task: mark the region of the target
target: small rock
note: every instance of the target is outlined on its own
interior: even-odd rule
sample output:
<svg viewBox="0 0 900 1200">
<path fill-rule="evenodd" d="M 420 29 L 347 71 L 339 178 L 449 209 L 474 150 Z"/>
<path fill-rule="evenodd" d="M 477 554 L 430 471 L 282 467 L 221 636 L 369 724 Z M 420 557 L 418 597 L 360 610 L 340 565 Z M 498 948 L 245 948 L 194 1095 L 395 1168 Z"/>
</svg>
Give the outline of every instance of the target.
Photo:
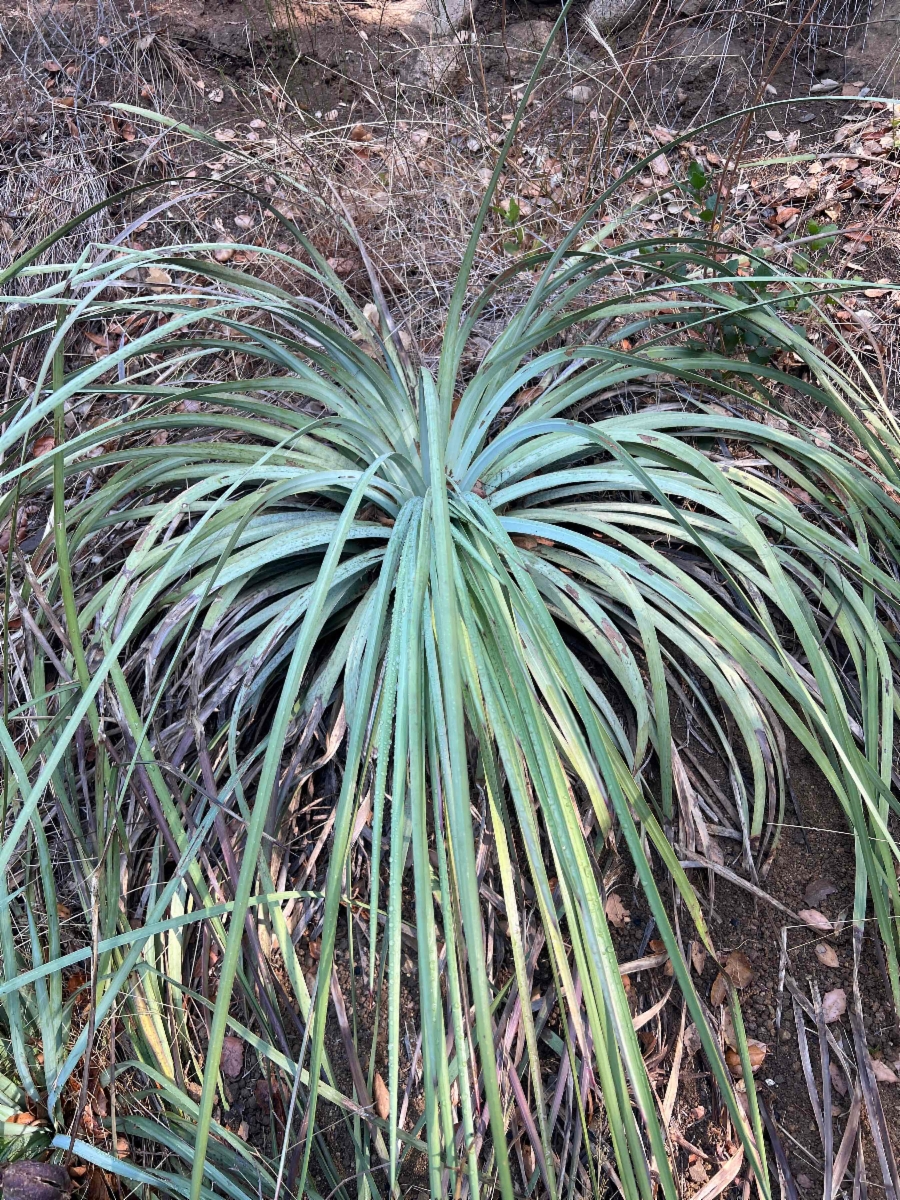
<svg viewBox="0 0 900 1200">
<path fill-rule="evenodd" d="M 531 73 L 539 55 L 553 32 L 554 23 L 546 20 L 516 21 L 508 25 L 502 35 L 496 35 L 486 40 L 486 47 L 494 59 L 497 67 L 504 72 L 508 69 L 511 75 L 518 78 L 527 78 Z"/>
<path fill-rule="evenodd" d="M 431 90 L 451 85 L 461 71 L 464 61 L 461 46 L 454 41 L 446 44 L 432 43 L 412 47 L 404 56 L 400 64 L 401 79 L 404 84 Z"/>
<path fill-rule="evenodd" d="M 592 24 L 600 34 L 604 35 L 613 32 L 630 21 L 643 6 L 642 0 L 590 0 L 585 13 L 585 21 L 589 29 Z"/>
<path fill-rule="evenodd" d="M 471 9 L 478 10 L 478 0 L 389 0 L 372 6 L 373 14 L 377 12 L 379 29 L 394 29 L 427 36 L 448 34 L 468 21 Z"/>
</svg>

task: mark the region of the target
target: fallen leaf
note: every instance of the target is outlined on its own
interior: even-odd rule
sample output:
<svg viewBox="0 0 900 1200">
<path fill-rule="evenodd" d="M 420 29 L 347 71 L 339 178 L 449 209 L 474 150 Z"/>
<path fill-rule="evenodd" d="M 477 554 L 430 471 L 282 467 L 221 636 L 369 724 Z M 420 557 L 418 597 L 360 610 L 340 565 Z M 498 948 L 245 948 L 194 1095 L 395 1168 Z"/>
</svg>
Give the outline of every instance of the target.
<svg viewBox="0 0 900 1200">
<path fill-rule="evenodd" d="M 825 943 L 818 943 L 815 948 L 815 952 L 819 960 L 823 966 L 836 970 L 839 966 L 839 961 L 835 950 L 829 945 Z"/>
<path fill-rule="evenodd" d="M 380 1073 L 376 1073 L 374 1081 L 374 1099 L 376 1112 L 380 1119 L 387 1120 L 390 1112 L 390 1099 L 388 1090 Z"/>
<path fill-rule="evenodd" d="M 659 154 L 652 159 L 650 163 L 651 171 L 658 177 L 662 178 L 670 175 L 670 168 L 668 160 L 665 154 Z"/>
<path fill-rule="evenodd" d="M 213 136 L 215 140 L 221 143 L 229 143 L 235 141 L 237 137 L 237 132 L 232 128 L 222 128 L 214 131 Z"/>
<path fill-rule="evenodd" d="M 173 281 L 168 271 L 157 267 L 149 267 L 145 273 L 145 281 L 152 286 L 159 286 L 170 285 Z"/>
<path fill-rule="evenodd" d="M 840 1018 L 846 1012 L 847 1000 L 845 990 L 838 988 L 825 993 L 822 999 L 823 1018 L 826 1024 L 832 1023 Z"/>
<path fill-rule="evenodd" d="M 224 1038 L 221 1056 L 221 1068 L 226 1077 L 233 1079 L 239 1077 L 243 1069 L 244 1055 L 244 1043 L 239 1037 L 229 1035 Z"/>
<path fill-rule="evenodd" d="M 786 225 L 790 220 L 798 215 L 800 211 L 798 208 L 790 206 L 782 206 L 777 208 L 773 219 L 777 225 Z"/>
<path fill-rule="evenodd" d="M 16 546 L 28 535 L 28 529 L 29 525 L 28 514 L 24 509 L 19 509 L 16 519 Z M 7 517 L 0 531 L 0 554 L 5 554 L 8 549 L 12 540 L 12 517 Z M 19 619 L 10 617 L 10 628 L 12 628 L 12 619 Z"/>
<path fill-rule="evenodd" d="M 800 139 L 800 130 L 796 130 L 789 133 L 786 137 L 784 141 L 785 148 L 789 153 L 793 153 L 799 145 Z"/>
<path fill-rule="evenodd" d="M 221 103 L 224 99 L 224 92 L 222 88 L 216 88 L 209 91 L 207 98 L 214 103 Z"/>
<path fill-rule="evenodd" d="M 36 440 L 33 445 L 32 452 L 32 457 L 36 459 L 50 452 L 54 449 L 56 444 L 53 436 L 47 435 Z"/>
<path fill-rule="evenodd" d="M 523 389 L 515 398 L 515 403 L 517 407 L 522 408 L 526 407 L 541 395 L 544 389 L 539 384 L 535 386 Z"/>
<path fill-rule="evenodd" d="M 779 132 L 774 130 L 765 131 L 765 136 L 770 140 L 776 143 L 780 143 L 784 141 L 784 136 Z"/>
<path fill-rule="evenodd" d="M 696 941 L 692 941 L 690 947 L 690 954 L 692 966 L 698 975 L 702 975 L 706 962 L 707 956 L 707 952 L 700 942 Z"/>
<path fill-rule="evenodd" d="M 832 1086 L 837 1093 L 842 1097 L 847 1095 L 848 1089 L 846 1081 L 843 1072 L 832 1059 L 829 1063 L 829 1072 Z"/>
<path fill-rule="evenodd" d="M 697 1160 L 688 1170 L 688 1174 L 693 1181 L 701 1184 L 705 1184 L 708 1178 L 706 1168 L 701 1160 Z"/>
<path fill-rule="evenodd" d="M 877 1082 L 881 1083 L 894 1084 L 900 1083 L 900 1079 L 888 1065 L 882 1061 L 877 1059 L 871 1059 L 871 1063 L 874 1076 Z"/>
<path fill-rule="evenodd" d="M 880 298 L 888 294 L 890 281 L 886 279 L 877 281 L 878 286 L 864 290 L 864 295 L 868 298 Z M 887 287 L 880 285 L 888 285 Z"/>
<path fill-rule="evenodd" d="M 683 1043 L 684 1053 L 689 1057 L 693 1056 L 701 1049 L 702 1045 L 696 1025 L 692 1023 L 686 1029 L 684 1034 Z"/>
<path fill-rule="evenodd" d="M 214 260 L 220 263 L 228 262 L 234 255 L 235 251 L 232 247 L 223 246 L 213 252 Z"/>
<path fill-rule="evenodd" d="M 327 261 L 328 265 L 340 278 L 345 278 L 361 267 L 361 259 L 346 256 L 348 257 L 330 257 Z"/>
<path fill-rule="evenodd" d="M 611 893 L 607 898 L 605 905 L 605 911 L 607 918 L 615 928 L 622 928 L 630 923 L 630 912 L 623 903 L 619 895 L 615 893 Z"/>
<path fill-rule="evenodd" d="M 674 975 L 674 969 L 665 944 L 663 940 L 659 939 L 652 939 L 649 944 L 649 948 L 654 955 L 666 954 L 666 961 L 662 965 L 663 973 L 670 977 Z"/>
<path fill-rule="evenodd" d="M 798 915 L 807 925 L 821 932 L 831 932 L 833 928 L 832 922 L 819 911 L 811 908 L 799 910 Z"/>
<path fill-rule="evenodd" d="M 818 908 L 824 898 L 837 891 L 837 887 L 829 880 L 822 878 L 818 878 L 811 881 L 807 886 L 805 890 L 804 896 L 806 903 L 809 908 Z"/>
<path fill-rule="evenodd" d="M 752 981 L 754 974 L 754 969 L 748 957 L 743 952 L 733 951 L 727 958 L 723 967 L 725 973 L 736 987 L 744 988 Z"/>
<path fill-rule="evenodd" d="M 726 1002 L 728 994 L 728 986 L 726 976 L 720 971 L 712 985 L 710 996 L 710 1001 L 713 1007 L 718 1007 Z"/>
<path fill-rule="evenodd" d="M 363 124 L 356 124 L 351 130 L 349 136 L 350 140 L 354 142 L 361 143 L 372 141 L 373 135 Z"/>
<path fill-rule="evenodd" d="M 767 1045 L 755 1039 L 747 1039 L 747 1049 L 752 1073 L 755 1074 L 761 1066 L 767 1054 Z M 743 1067 L 739 1053 L 735 1050 L 728 1050 L 725 1055 L 726 1064 L 734 1077 L 739 1078 L 743 1077 Z"/>
</svg>

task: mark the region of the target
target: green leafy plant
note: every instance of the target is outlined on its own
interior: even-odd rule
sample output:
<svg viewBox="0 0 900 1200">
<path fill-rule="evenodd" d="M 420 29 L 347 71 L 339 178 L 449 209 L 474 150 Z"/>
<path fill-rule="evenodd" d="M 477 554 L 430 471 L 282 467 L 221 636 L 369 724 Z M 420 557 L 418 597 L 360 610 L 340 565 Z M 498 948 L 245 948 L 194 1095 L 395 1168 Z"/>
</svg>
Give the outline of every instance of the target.
<svg viewBox="0 0 900 1200">
<path fill-rule="evenodd" d="M 728 1000 L 746 1082 L 739 1100 L 685 952 L 690 937 L 716 952 L 686 862 L 710 871 L 708 819 L 730 835 L 750 881 L 763 879 L 778 845 L 784 809 L 786 737 L 803 745 L 838 798 L 857 843 L 856 925 L 874 917 L 898 994 L 896 842 L 891 838 L 898 501 L 898 426 L 864 368 L 842 370 L 780 312 L 810 281 L 783 272 L 758 293 L 707 238 L 627 241 L 598 253 L 580 242 L 605 193 L 555 250 L 526 255 L 479 296 L 466 290 L 494 187 L 485 196 L 450 305 L 437 369 L 417 363 L 383 302 L 376 328 L 297 227 L 298 258 L 271 252 L 305 284 L 291 291 L 213 261 L 209 245 L 88 255 L 26 298 L 46 322 L 21 336 L 49 343 L 37 385 L 13 398 L 0 438 L 4 462 L 0 521 L 43 496 L 52 496 L 52 525 L 22 577 L 7 555 L 6 613 L 30 614 L 28 663 L 17 663 L 6 625 L 4 841 L 0 854 L 4 1113 L 34 1107 L 51 1142 L 131 1184 L 181 1196 L 392 1194 L 422 1162 L 431 1195 L 600 1194 L 602 1172 L 631 1200 L 678 1195 L 656 1096 L 641 1053 L 606 911 L 605 869 L 620 855 L 633 871 L 762 1196 L 772 1188 L 737 994 Z M 266 1150 L 228 1126 L 225 1039 L 238 1038 L 283 1093 Z M 315 885 L 292 877 L 285 837 L 311 777 L 328 762 L 341 766 Z M 679 701 L 695 703 L 725 767 L 726 786 L 707 796 L 672 739 Z M 402 1122 L 404 959 L 413 946 L 424 1112 Z M 481 315 L 521 269 L 540 279 L 473 369 L 464 354 Z M 833 413 L 868 458 L 821 445 L 781 414 L 794 398 Z M 126 1077 L 130 1088 L 91 1141 L 76 1120 L 98 1087 Z M 368 993 L 387 1033 L 365 1053 L 343 996 Z M 75 362 L 65 349 L 95 323 L 131 331 L 96 358 Z M 332 1104 L 352 1149 L 355 1177 L 344 1179 L 320 1111 Z M 806 368 L 802 378 L 742 353 L 759 343 L 791 352 Z M 106 419 L 68 438 L 65 413 L 103 400 Z M 319 965 L 311 986 L 294 935 L 308 925 L 317 929 Z M 484 930 L 493 909 L 513 960 L 498 974 Z M 76 948 L 65 950 L 60 912 L 73 908 L 86 922 Z M 339 1083 L 328 1023 L 337 1022 L 352 1085 Z M 126 285 L 151 265 L 173 281 L 147 292 Z M 572 1082 L 577 1125 L 562 1129 L 557 1101 Z M 17 261 L 2 282 L 29 277 L 40 247 Z M 64 985 L 80 969 L 90 1016 Z M 33 460 L 28 448 L 52 427 L 54 448 Z M 126 1030 L 132 1055 L 117 1061 L 115 1022 Z M 349 974 L 334 969 L 339 932 L 344 931 Z M 261 938 L 281 961 L 280 978 L 267 973 Z M 600 1132 L 588 1119 L 587 1102 L 603 1104 Z M 117 1135 L 144 1150 L 119 1157 Z M 374 1104 L 382 1071 L 387 1111 Z M 723 348 L 726 323 L 743 334 Z"/>
<path fill-rule="evenodd" d="M 716 211 L 716 193 L 710 190 L 710 182 L 705 171 L 700 163 L 695 159 L 689 163 L 687 178 L 679 185 L 692 199 L 694 206 L 694 211 L 698 219 L 708 224 L 714 220 Z"/>
</svg>

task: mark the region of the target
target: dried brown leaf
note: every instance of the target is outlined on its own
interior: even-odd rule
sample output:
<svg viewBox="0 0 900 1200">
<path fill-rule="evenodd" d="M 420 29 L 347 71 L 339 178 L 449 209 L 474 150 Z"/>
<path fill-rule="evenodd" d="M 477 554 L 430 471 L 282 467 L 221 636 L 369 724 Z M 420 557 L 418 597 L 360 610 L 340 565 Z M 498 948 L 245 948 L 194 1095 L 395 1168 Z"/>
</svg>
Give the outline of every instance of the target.
<svg viewBox="0 0 900 1200">
<path fill-rule="evenodd" d="M 702 944 L 695 940 L 691 942 L 690 951 L 691 962 L 694 970 L 698 975 L 702 975 L 706 965 L 707 953 Z"/>
<path fill-rule="evenodd" d="M 836 892 L 837 888 L 831 881 L 823 878 L 816 878 L 809 883 L 805 889 L 804 898 L 806 903 L 809 908 L 818 908 L 826 897 Z"/>
<path fill-rule="evenodd" d="M 622 928 L 630 923 L 630 911 L 625 906 L 620 896 L 616 893 L 612 893 L 606 898 L 605 909 L 606 917 L 615 928 Z"/>
<path fill-rule="evenodd" d="M 833 928 L 832 922 L 819 911 L 811 908 L 799 910 L 798 915 L 804 922 L 812 928 L 822 932 L 831 932 Z"/>
<path fill-rule="evenodd" d="M 683 1046 L 684 1054 L 690 1057 L 697 1053 L 701 1049 L 702 1045 L 696 1025 L 692 1023 L 685 1030 L 683 1042 Z"/>
<path fill-rule="evenodd" d="M 824 966 L 833 969 L 839 968 L 839 960 L 834 948 L 826 943 L 818 943 L 815 948 L 815 952 L 820 962 Z"/>
<path fill-rule="evenodd" d="M 890 1067 L 882 1061 L 877 1059 L 871 1059 L 871 1063 L 874 1076 L 877 1082 L 889 1084 L 896 1084 L 900 1083 L 900 1079 Z"/>
<path fill-rule="evenodd" d="M 846 992 L 841 988 L 836 988 L 825 993 L 822 999 L 822 1010 L 825 1023 L 832 1023 L 837 1020 L 846 1012 L 847 1004 Z"/>
<path fill-rule="evenodd" d="M 765 1059 L 768 1048 L 766 1044 L 755 1039 L 747 1039 L 748 1055 L 752 1073 L 756 1074 Z M 739 1078 L 743 1077 L 743 1068 L 739 1053 L 733 1049 L 729 1049 L 725 1055 L 726 1063 L 734 1077 Z"/>
<path fill-rule="evenodd" d="M 380 1119 L 387 1120 L 390 1112 L 390 1099 L 388 1090 L 384 1081 L 380 1073 L 376 1073 L 374 1081 L 374 1099 L 376 1112 Z"/>
<path fill-rule="evenodd" d="M 244 1055 L 244 1042 L 238 1037 L 229 1034 L 224 1040 L 221 1056 L 221 1068 L 224 1075 L 232 1079 L 239 1077 L 243 1069 Z"/>
<path fill-rule="evenodd" d="M 718 1007 L 726 1002 L 728 994 L 728 985 L 726 976 L 720 971 L 712 985 L 710 996 L 710 1001 L 713 1007 Z"/>
<path fill-rule="evenodd" d="M 754 969 L 748 957 L 742 951 L 733 951 L 727 958 L 723 967 L 725 973 L 736 987 L 741 988 L 747 987 L 754 977 Z"/>
<path fill-rule="evenodd" d="M 847 1095 L 848 1089 L 846 1081 L 843 1072 L 833 1059 L 829 1063 L 829 1073 L 833 1089 L 842 1097 Z"/>
</svg>

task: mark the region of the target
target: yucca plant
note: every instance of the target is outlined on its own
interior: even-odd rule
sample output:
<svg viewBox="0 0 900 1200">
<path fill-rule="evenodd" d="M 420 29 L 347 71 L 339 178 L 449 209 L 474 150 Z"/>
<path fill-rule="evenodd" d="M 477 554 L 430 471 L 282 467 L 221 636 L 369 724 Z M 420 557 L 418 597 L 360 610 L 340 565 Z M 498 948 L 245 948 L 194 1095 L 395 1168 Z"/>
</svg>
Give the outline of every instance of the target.
<svg viewBox="0 0 900 1200">
<path fill-rule="evenodd" d="M 4 1116 L 30 1105 L 50 1143 L 137 1185 L 183 1196 L 400 1195 L 406 1172 L 423 1162 L 430 1195 L 592 1195 L 609 1180 L 631 1200 L 678 1195 L 659 1103 L 643 1060 L 605 911 L 605 872 L 619 854 L 634 872 L 762 1196 L 771 1188 L 738 998 L 729 1001 L 745 1079 L 738 1095 L 685 955 L 690 937 L 716 952 L 682 859 L 715 869 L 708 824 L 740 846 L 745 877 L 763 878 L 777 845 L 784 806 L 786 738 L 806 748 L 841 803 L 858 847 L 855 922 L 876 918 L 897 994 L 897 847 L 891 835 L 900 430 L 859 360 L 838 367 L 805 335 L 802 318 L 830 326 L 827 288 L 701 237 L 621 242 L 612 250 L 585 234 L 609 196 L 603 195 L 556 250 L 526 256 L 475 299 L 466 290 L 503 158 L 477 218 L 450 306 L 437 370 L 422 366 L 387 306 L 368 318 L 298 227 L 298 258 L 272 253 L 305 283 L 292 292 L 211 260 L 210 245 L 97 253 L 69 266 L 31 267 L 42 245 L 4 273 L 7 298 L 45 316 L 21 337 L 48 343 L 42 376 L 5 413 L 2 520 L 52 493 L 49 530 L 26 566 L 8 554 L 2 872 Z M 285 1090 L 268 1151 L 228 1127 L 221 1054 L 237 1034 Z M 313 774 L 328 762 L 341 773 L 321 843 L 325 872 L 293 878 L 285 837 Z M 682 697 L 694 698 L 724 764 L 725 786 L 708 795 L 674 749 L 672 724 Z M 481 315 L 520 270 L 535 272 L 534 289 L 474 366 L 464 352 Z M 364 1054 L 333 963 L 339 928 L 346 928 L 351 989 L 374 996 L 387 1047 Z M 406 1119 L 403 962 L 413 943 L 423 1113 Z M 95 1056 L 102 1086 L 127 1077 L 129 1097 L 97 1120 L 98 1137 L 74 1136 L 95 1088 Z M 848 438 L 824 445 L 789 416 L 797 399 L 830 411 Z M 319 1101 L 338 1106 L 356 1167 L 348 1183 L 319 1116 Z M 65 352 L 83 329 L 119 330 L 106 351 L 86 363 Z M 512 967 L 497 977 L 485 933 L 490 907 L 500 914 Z M 311 987 L 294 944 L 307 926 L 320 937 L 318 972 Z M 106 419 L 67 441 L 65 414 L 102 401 Z M 327 1048 L 329 1021 L 336 1021 L 352 1085 L 342 1087 Z M 151 263 L 174 279 L 149 293 L 128 283 Z M 16 301 L 14 281 L 43 271 L 51 280 Z M 72 910 L 86 922 L 71 950 L 59 925 Z M 26 658 L 10 642 L 10 614 L 27 628 Z M 34 460 L 29 449 L 52 422 L 55 448 Z M 568 1086 L 577 1120 L 563 1129 L 559 1103 Z M 280 983 L 264 968 L 262 944 L 281 961 Z M 134 1051 L 118 1062 L 116 1021 Z M 600 1134 L 587 1110 L 602 1103 Z"/>
</svg>

